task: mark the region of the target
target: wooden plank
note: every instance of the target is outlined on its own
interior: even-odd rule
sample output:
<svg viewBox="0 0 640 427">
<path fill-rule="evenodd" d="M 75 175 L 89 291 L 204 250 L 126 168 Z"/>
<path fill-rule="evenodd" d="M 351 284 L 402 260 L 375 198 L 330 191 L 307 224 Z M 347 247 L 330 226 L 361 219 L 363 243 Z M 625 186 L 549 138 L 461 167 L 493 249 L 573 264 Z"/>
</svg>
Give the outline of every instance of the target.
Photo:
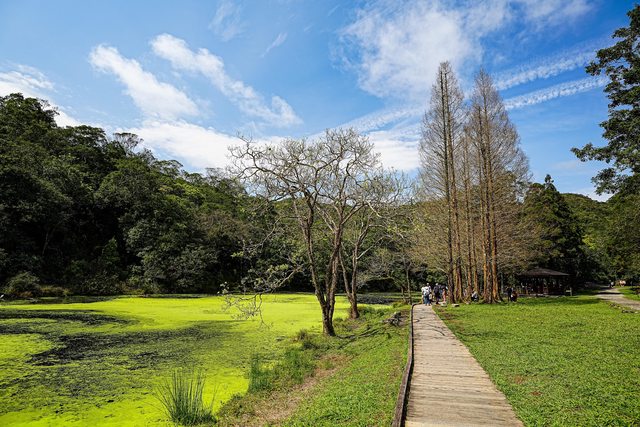
<svg viewBox="0 0 640 427">
<path fill-rule="evenodd" d="M 486 373 L 473 357 L 469 351 L 434 313 L 431 307 L 416 305 L 413 310 L 413 365 L 408 390 L 408 394 L 405 412 L 404 425 L 408 427 L 435 426 L 522 426 L 503 394 L 499 392 Z"/>
</svg>

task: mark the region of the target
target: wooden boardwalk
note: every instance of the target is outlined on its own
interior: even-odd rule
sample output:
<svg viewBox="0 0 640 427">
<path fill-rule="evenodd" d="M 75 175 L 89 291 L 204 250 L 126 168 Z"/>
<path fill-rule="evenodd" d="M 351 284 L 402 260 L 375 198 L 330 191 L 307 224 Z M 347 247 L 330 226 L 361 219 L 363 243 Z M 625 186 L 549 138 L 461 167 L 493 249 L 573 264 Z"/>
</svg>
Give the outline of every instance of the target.
<svg viewBox="0 0 640 427">
<path fill-rule="evenodd" d="M 416 305 L 413 314 L 413 331 L 414 337 L 413 352 L 413 369 L 410 379 L 407 404 L 404 425 L 408 427 L 431 426 L 522 426 L 503 394 L 499 392 L 486 373 L 463 344 L 459 341 L 434 312 L 431 307 Z"/>
</svg>

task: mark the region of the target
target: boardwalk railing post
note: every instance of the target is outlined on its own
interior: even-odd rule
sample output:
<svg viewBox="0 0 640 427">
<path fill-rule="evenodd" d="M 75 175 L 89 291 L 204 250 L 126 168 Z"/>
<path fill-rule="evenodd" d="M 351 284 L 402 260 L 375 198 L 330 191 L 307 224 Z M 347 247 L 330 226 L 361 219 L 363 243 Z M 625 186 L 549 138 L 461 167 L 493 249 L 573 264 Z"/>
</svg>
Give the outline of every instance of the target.
<svg viewBox="0 0 640 427">
<path fill-rule="evenodd" d="M 407 356 L 407 362 L 405 366 L 396 404 L 394 418 L 392 425 L 394 427 L 403 427 L 406 413 L 406 407 L 410 380 L 413 368 L 413 309 L 414 305 L 412 304 L 410 309 L 409 326 L 408 351 Z"/>
</svg>

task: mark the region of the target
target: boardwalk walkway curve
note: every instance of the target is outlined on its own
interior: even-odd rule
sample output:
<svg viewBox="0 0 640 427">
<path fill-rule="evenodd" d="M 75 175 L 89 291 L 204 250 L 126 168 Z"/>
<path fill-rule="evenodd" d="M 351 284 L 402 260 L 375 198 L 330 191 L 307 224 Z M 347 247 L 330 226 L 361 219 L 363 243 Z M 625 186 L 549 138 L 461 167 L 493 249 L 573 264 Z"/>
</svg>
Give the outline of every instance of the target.
<svg viewBox="0 0 640 427">
<path fill-rule="evenodd" d="M 408 363 L 404 376 L 408 375 L 407 392 L 403 397 L 402 387 L 398 399 L 398 404 L 402 404 L 402 421 L 394 420 L 394 426 L 420 427 L 426 426 L 522 426 L 503 394 L 497 389 L 488 376 L 469 351 L 454 335 L 429 306 L 415 305 L 412 311 L 412 327 Z"/>
</svg>

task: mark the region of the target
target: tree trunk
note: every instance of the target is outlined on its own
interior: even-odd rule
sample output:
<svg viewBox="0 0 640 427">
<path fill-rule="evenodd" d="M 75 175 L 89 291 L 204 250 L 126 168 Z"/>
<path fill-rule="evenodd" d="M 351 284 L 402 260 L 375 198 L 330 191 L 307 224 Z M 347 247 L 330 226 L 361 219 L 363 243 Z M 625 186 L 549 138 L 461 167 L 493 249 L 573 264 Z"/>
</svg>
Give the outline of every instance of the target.
<svg viewBox="0 0 640 427">
<path fill-rule="evenodd" d="M 448 266 L 447 273 L 447 287 L 449 296 L 454 295 L 454 291 L 455 283 L 453 278 L 454 274 L 453 247 L 452 225 L 453 221 L 452 216 L 452 209 L 450 187 L 450 157 L 448 139 L 448 132 L 446 96 L 446 90 L 444 84 L 443 70 L 440 70 L 440 93 L 442 106 L 443 136 L 444 181 L 445 199 L 447 207 L 447 250 L 448 258 L 447 262 Z"/>
<path fill-rule="evenodd" d="M 336 336 L 334 328 L 332 318 L 333 310 L 327 307 L 322 309 L 322 315 L 323 333 L 328 336 Z"/>
<path fill-rule="evenodd" d="M 345 290 L 348 300 L 350 304 L 350 318 L 355 319 L 359 317 L 359 313 L 357 305 L 356 280 L 356 273 L 355 269 L 352 273 L 352 280 L 349 282 L 347 272 L 345 266 L 343 254 L 341 252 L 340 257 L 340 267 L 342 271 L 343 279 Z"/>
<path fill-rule="evenodd" d="M 408 263 L 405 262 L 405 277 L 407 290 L 409 298 L 409 304 L 412 304 L 411 287 L 411 285 L 409 267 Z"/>
</svg>

